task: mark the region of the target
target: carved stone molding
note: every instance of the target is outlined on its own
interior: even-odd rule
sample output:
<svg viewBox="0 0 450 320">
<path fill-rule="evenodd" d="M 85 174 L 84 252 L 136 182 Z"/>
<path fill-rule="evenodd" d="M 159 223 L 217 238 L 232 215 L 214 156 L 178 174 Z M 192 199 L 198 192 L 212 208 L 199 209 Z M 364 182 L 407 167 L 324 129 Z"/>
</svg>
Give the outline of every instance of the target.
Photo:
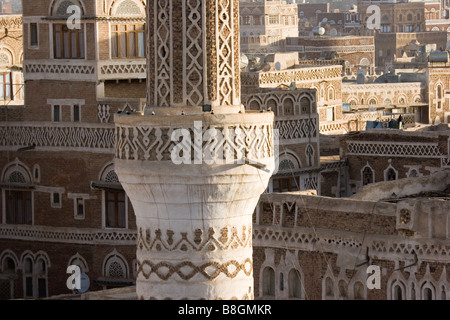
<svg viewBox="0 0 450 320">
<path fill-rule="evenodd" d="M 77 125 L 59 124 L 42 122 L 38 124 L 11 123 L 0 125 L 0 149 L 16 149 L 20 147 L 35 145 L 43 150 L 73 150 L 95 152 L 104 152 L 113 153 L 115 144 L 114 135 L 114 127 L 111 125 Z"/>
<path fill-rule="evenodd" d="M 202 275 L 205 279 L 210 281 L 214 280 L 222 274 L 231 279 L 236 278 L 241 271 L 247 278 L 253 275 L 253 263 L 251 258 L 247 258 L 241 263 L 236 260 L 231 260 L 224 263 L 220 263 L 215 261 L 211 261 L 200 265 L 197 265 L 190 261 L 184 261 L 180 263 L 174 264 L 167 262 L 159 262 L 155 263 L 148 260 L 141 261 L 137 259 L 137 276 L 149 279 L 152 274 L 154 274 L 160 279 L 164 281 L 167 280 L 176 274 L 183 280 L 188 281 L 197 275 Z"/>
<path fill-rule="evenodd" d="M 225 250 L 243 248 L 251 248 L 252 244 L 252 226 L 242 226 L 241 230 L 235 227 L 225 227 L 220 230 L 220 234 L 216 234 L 215 230 L 211 228 L 205 233 L 199 229 L 194 231 L 189 236 L 188 232 L 182 232 L 176 236 L 173 230 L 168 230 L 164 233 L 160 230 L 151 231 L 150 229 L 145 230 L 139 227 L 137 244 L 137 248 L 141 250 L 152 251 L 195 251 L 206 251 Z"/>
<path fill-rule="evenodd" d="M 203 139 L 202 146 L 202 151 L 210 150 L 218 147 L 219 142 L 224 151 L 223 156 L 220 160 L 241 160 L 242 156 L 248 159 L 255 160 L 272 157 L 274 154 L 273 131 L 273 124 L 238 124 L 234 125 L 208 127 L 204 128 L 201 134 Z M 116 123 L 116 158 L 124 160 L 171 161 L 171 154 L 172 148 L 178 143 L 172 140 L 172 133 L 179 128 L 164 126 L 129 126 Z M 185 128 L 190 134 L 192 154 L 194 154 L 195 140 L 195 128 Z M 208 136 L 205 134 L 208 129 L 215 129 L 223 139 L 217 140 L 216 136 Z"/>
</svg>

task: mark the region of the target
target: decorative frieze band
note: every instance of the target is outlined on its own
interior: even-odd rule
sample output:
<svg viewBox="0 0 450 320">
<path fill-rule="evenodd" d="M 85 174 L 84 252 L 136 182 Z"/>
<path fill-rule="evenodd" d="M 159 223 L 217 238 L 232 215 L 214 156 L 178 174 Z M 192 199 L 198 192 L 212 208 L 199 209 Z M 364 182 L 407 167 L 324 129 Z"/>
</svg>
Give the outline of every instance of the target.
<svg viewBox="0 0 450 320">
<path fill-rule="evenodd" d="M 180 129 L 171 127 L 137 126 L 131 126 L 121 125 L 116 123 L 116 158 L 123 160 L 170 161 L 172 150 L 175 146 L 181 144 L 186 148 L 192 151 L 192 156 L 199 150 L 195 150 L 198 146 L 198 139 L 201 139 L 200 147 L 203 151 L 203 154 L 211 153 L 212 150 L 222 150 L 223 152 L 214 154 L 220 160 L 240 160 L 244 158 L 252 160 L 258 160 L 273 157 L 274 153 L 273 124 L 249 125 L 233 125 L 221 127 L 201 128 L 188 128 Z M 180 135 L 176 135 L 178 138 L 182 136 L 184 141 L 174 141 L 173 136 L 174 132 L 179 130 Z"/>
<path fill-rule="evenodd" d="M 33 60 L 24 62 L 24 74 L 25 80 L 56 80 L 89 81 L 97 81 L 95 63 L 91 62 L 78 62 L 72 63 L 62 62 L 50 62 L 32 61 Z"/>
<path fill-rule="evenodd" d="M 209 229 L 206 234 L 200 229 L 195 231 L 190 234 L 187 232 L 183 232 L 178 235 L 173 230 L 168 230 L 164 233 L 160 230 L 155 230 L 153 233 L 152 230 L 139 228 L 138 235 L 137 246 L 139 250 L 154 251 L 209 251 L 235 249 L 242 248 L 251 248 L 252 244 L 252 226 L 243 226 L 239 231 L 237 227 L 225 227 L 220 230 L 220 235 L 217 234 L 213 228 Z"/>
<path fill-rule="evenodd" d="M 187 281 L 199 274 L 203 276 L 207 280 L 211 281 L 223 274 L 228 278 L 234 279 L 241 271 L 248 277 L 252 275 L 253 271 L 253 264 L 251 258 L 247 258 L 241 263 L 236 260 L 228 261 L 224 263 L 220 263 L 216 261 L 212 261 L 199 265 L 194 264 L 190 261 L 184 261 L 177 264 L 162 262 L 155 263 L 148 260 L 141 261 L 137 260 L 137 277 L 143 277 L 148 280 L 153 273 L 164 282 L 176 274 L 182 279 Z"/>
<path fill-rule="evenodd" d="M 100 70 L 99 78 L 100 80 L 121 79 L 121 78 L 126 79 L 135 77 L 145 79 L 146 77 L 146 61 L 145 60 L 141 61 L 137 61 L 115 62 L 104 62 L 99 64 L 99 72 Z"/>
<path fill-rule="evenodd" d="M 425 157 L 428 158 L 432 157 L 437 158 L 442 158 L 443 155 L 439 147 L 438 143 L 407 142 L 379 142 L 349 141 L 347 145 L 347 155 L 373 155 L 397 157 L 402 157 L 409 156 L 417 158 Z"/>
<path fill-rule="evenodd" d="M 255 85 L 261 87 L 276 87 L 282 84 L 289 85 L 294 82 L 299 82 L 319 80 L 329 80 L 340 79 L 342 72 L 342 66 L 322 66 L 322 67 L 298 69 L 281 71 L 262 72 L 255 74 L 243 72 L 242 77 L 243 85 Z"/>
<path fill-rule="evenodd" d="M 137 232 L 134 230 L 114 230 L 94 229 L 64 228 L 29 225 L 0 225 L 0 239 L 7 240 L 37 241 L 59 243 L 82 244 L 86 245 L 99 244 L 124 245 L 135 246 L 137 239 Z"/>
<path fill-rule="evenodd" d="M 280 140 L 303 139 L 316 138 L 318 134 L 318 120 L 316 117 L 307 118 L 287 120 L 275 120 L 275 129 L 279 129 L 279 136 Z"/>
<path fill-rule="evenodd" d="M 0 125 L 0 149 L 6 150 L 35 145 L 45 151 L 59 150 L 72 151 L 78 151 L 101 152 L 113 153 L 115 144 L 114 135 L 114 125 L 85 125 L 81 126 L 67 125 L 57 125 L 54 123 L 44 123 L 37 125 L 27 125 L 23 123 L 9 123 Z"/>
</svg>

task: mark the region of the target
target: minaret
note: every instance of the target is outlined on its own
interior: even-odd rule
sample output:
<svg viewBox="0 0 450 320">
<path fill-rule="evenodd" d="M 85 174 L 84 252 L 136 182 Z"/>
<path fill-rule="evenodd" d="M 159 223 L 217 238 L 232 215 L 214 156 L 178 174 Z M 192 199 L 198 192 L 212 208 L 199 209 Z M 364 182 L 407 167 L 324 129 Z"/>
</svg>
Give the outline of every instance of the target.
<svg viewBox="0 0 450 320">
<path fill-rule="evenodd" d="M 253 299 L 252 215 L 260 196 L 266 188 L 275 166 L 274 116 L 272 112 L 246 112 L 240 100 L 239 0 L 147 0 L 147 105 L 144 112 L 116 115 L 116 147 L 115 170 L 134 207 L 138 231 L 137 254 L 137 295 L 140 299 Z"/>
</svg>

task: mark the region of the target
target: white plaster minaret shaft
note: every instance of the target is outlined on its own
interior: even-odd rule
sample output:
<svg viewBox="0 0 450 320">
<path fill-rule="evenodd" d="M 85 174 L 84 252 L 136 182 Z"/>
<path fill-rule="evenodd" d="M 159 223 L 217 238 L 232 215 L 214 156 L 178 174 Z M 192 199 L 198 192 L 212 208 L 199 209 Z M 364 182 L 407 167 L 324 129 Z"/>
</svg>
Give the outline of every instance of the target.
<svg viewBox="0 0 450 320">
<path fill-rule="evenodd" d="M 116 115 L 116 150 L 115 169 L 136 213 L 138 234 L 137 253 L 137 294 L 139 299 L 253 299 L 252 215 L 260 196 L 264 192 L 275 166 L 275 147 L 273 131 L 274 113 L 248 113 L 240 103 L 239 0 L 149 0 L 147 4 L 147 79 L 148 97 L 145 112 Z"/>
</svg>

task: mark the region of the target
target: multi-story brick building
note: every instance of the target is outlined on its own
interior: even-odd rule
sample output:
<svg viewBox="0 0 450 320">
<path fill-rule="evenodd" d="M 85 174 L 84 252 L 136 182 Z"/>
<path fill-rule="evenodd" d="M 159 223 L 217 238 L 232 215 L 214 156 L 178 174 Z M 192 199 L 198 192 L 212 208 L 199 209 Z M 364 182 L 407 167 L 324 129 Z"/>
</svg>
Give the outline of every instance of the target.
<svg viewBox="0 0 450 320">
<path fill-rule="evenodd" d="M 285 38 L 298 35 L 298 27 L 297 4 L 289 3 L 285 1 L 261 1 L 247 0 L 245 1 L 240 1 L 240 17 L 241 51 L 246 53 L 251 52 L 275 52 L 279 51 Z"/>
<path fill-rule="evenodd" d="M 90 277 L 92 291 L 113 286 L 130 285 L 134 283 L 136 231 L 133 209 L 114 172 L 114 129 L 112 115 L 119 110 L 128 111 L 141 108 L 141 99 L 145 97 L 145 2 L 132 0 L 108 1 L 27 1 L 23 4 L 23 18 L 25 103 L 23 108 L 5 108 L 2 113 L 0 159 L 2 188 L 1 205 L 2 210 L 0 255 L 2 287 L 1 294 L 3 298 L 34 298 L 69 292 L 65 285 L 67 278 L 66 268 L 75 263 Z M 80 9 L 80 17 L 69 7 L 73 5 Z"/>
<path fill-rule="evenodd" d="M 141 108 L 146 95 L 146 76 L 145 49 L 142 45 L 145 17 L 144 2 L 139 0 L 97 0 L 92 2 L 77 0 L 25 0 L 23 17 L 25 98 L 23 106 L 4 108 L 0 124 L 1 211 L 0 236 L 0 292 L 2 298 L 37 298 L 70 292 L 66 285 L 68 265 L 79 265 L 91 280 L 90 290 L 132 285 L 136 277 L 136 243 L 139 236 L 133 209 L 114 172 L 115 135 L 112 116 L 119 110 L 126 112 Z M 255 298 L 300 299 L 380 299 L 421 298 L 446 299 L 449 291 L 446 268 L 448 232 L 442 228 L 442 222 L 448 220 L 447 204 L 442 208 L 443 200 L 426 199 L 426 205 L 419 206 L 417 202 L 405 200 L 395 203 L 380 197 L 369 200 L 310 197 L 288 194 L 270 194 L 262 197 L 253 219 Z M 268 191 L 292 191 L 298 189 L 320 189 L 320 146 L 319 133 L 341 129 L 343 100 L 342 65 L 317 65 L 303 68 L 265 72 L 247 72 L 242 74 L 242 101 L 249 110 L 274 111 L 281 136 L 279 175 L 274 177 Z M 379 163 L 387 177 L 413 176 L 438 171 L 449 162 L 446 140 L 420 137 L 421 148 L 405 148 L 417 157 L 403 163 L 401 157 L 379 152 Z M 383 269 L 380 291 L 369 291 L 364 285 L 368 276 L 365 268 L 359 268 L 369 260 Z M 145 244 L 173 246 L 173 234 L 157 233 L 155 238 L 145 238 Z M 74 29 L 68 28 L 67 22 L 73 14 L 67 13 L 70 5 L 77 5 L 81 10 L 80 27 Z M 326 169 L 342 174 L 349 164 L 340 159 L 327 163 Z M 346 177 L 342 183 L 336 183 L 334 193 L 339 194 Z M 372 143 L 364 149 L 378 150 L 380 144 Z M 354 173 L 350 170 L 350 177 L 356 188 Z M 447 184 L 444 178 L 434 190 Z M 124 154 L 134 151 L 123 145 Z M 380 188 L 391 195 L 394 189 Z M 399 153 L 397 144 L 391 143 L 395 152 Z M 166 52 L 163 47 L 160 52 L 166 60 Z M 195 241 L 205 241 L 196 236 Z M 141 130 L 137 135 L 146 136 Z"/>
</svg>

